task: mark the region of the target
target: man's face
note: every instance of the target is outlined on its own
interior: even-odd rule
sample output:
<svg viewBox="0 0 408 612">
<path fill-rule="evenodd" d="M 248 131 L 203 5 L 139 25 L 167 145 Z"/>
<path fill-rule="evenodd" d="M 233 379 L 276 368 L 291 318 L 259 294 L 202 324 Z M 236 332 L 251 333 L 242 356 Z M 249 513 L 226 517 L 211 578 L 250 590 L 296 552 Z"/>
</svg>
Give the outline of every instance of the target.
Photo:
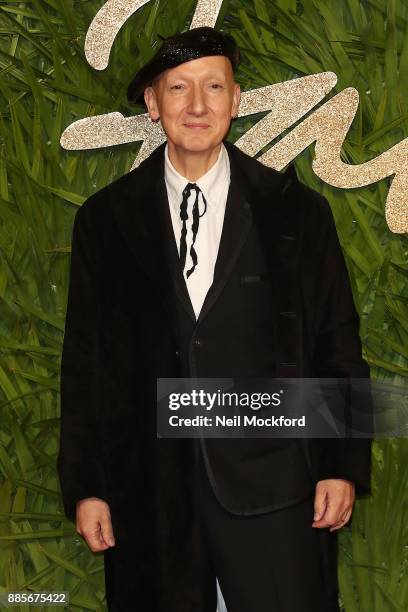
<svg viewBox="0 0 408 612">
<path fill-rule="evenodd" d="M 153 84 L 145 89 L 144 95 L 150 116 L 153 121 L 159 118 L 169 143 L 190 152 L 201 152 L 213 149 L 221 142 L 229 129 L 231 118 L 237 113 L 240 99 L 240 87 L 234 80 L 232 67 L 229 58 L 218 55 L 203 57 L 189 61 L 163 72 Z"/>
</svg>

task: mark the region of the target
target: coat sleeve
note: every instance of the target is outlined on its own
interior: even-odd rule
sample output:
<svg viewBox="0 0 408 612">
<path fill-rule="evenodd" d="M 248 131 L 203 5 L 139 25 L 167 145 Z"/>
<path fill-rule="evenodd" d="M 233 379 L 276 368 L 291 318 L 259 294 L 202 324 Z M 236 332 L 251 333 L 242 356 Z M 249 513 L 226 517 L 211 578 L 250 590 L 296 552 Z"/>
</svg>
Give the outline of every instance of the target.
<svg viewBox="0 0 408 612">
<path fill-rule="evenodd" d="M 57 459 L 57 466 L 60 482 L 65 513 L 70 519 L 75 521 L 76 502 L 81 499 L 95 496 L 103 499 L 106 497 L 104 473 L 99 454 L 100 446 L 98 438 L 98 393 L 99 335 L 100 309 L 97 255 L 96 237 L 89 220 L 89 212 L 85 203 L 77 212 L 74 221 L 72 236 L 71 262 L 64 338 L 62 347 L 60 389 L 61 421 L 59 453 Z"/>
<path fill-rule="evenodd" d="M 318 445 L 319 458 L 317 480 L 332 478 L 341 478 L 355 482 L 357 494 L 370 494 L 371 458 L 371 438 L 353 437 L 353 415 L 362 415 L 366 431 L 372 431 L 372 400 L 370 391 L 369 368 L 362 356 L 362 347 L 359 332 L 359 318 L 354 302 L 349 277 L 329 203 L 323 197 L 323 202 L 319 203 L 322 216 L 318 226 L 319 235 L 314 243 L 315 253 L 315 265 L 317 270 L 315 290 L 317 295 L 315 318 L 314 369 L 318 378 L 355 378 L 364 379 L 362 383 L 363 393 L 351 393 L 345 405 L 348 412 L 345 418 L 350 428 L 351 434 L 343 439 L 328 438 L 319 440 Z"/>
</svg>

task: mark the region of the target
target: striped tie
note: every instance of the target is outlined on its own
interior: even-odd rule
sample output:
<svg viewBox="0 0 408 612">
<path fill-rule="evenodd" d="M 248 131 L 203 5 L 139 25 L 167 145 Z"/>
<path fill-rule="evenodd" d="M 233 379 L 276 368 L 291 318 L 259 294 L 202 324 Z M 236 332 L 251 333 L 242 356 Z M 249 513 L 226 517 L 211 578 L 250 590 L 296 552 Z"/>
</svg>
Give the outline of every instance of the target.
<svg viewBox="0 0 408 612">
<path fill-rule="evenodd" d="M 187 278 L 192 274 L 198 262 L 196 253 L 194 246 L 199 225 L 199 218 L 203 216 L 207 209 L 207 202 L 200 188 L 194 183 L 188 182 L 183 191 L 183 196 L 180 208 L 180 218 L 182 221 L 182 228 L 180 242 L 180 260 L 183 274 L 185 266 L 187 249 L 186 239 L 187 231 L 186 222 L 188 218 L 187 206 L 189 197 L 193 189 L 196 191 L 196 197 L 193 205 L 192 216 L 192 227 L 193 237 L 190 249 L 190 253 L 193 264 L 193 266 L 186 272 Z M 201 192 L 204 204 L 204 210 L 200 216 L 198 202 L 200 192 Z"/>
</svg>

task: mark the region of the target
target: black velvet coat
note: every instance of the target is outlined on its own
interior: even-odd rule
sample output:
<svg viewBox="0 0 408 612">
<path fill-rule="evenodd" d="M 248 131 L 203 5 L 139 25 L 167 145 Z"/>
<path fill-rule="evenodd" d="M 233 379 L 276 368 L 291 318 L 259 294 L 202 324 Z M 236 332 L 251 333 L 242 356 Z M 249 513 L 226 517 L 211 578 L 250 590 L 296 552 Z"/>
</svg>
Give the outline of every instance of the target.
<svg viewBox="0 0 408 612">
<path fill-rule="evenodd" d="M 182 274 L 169 256 L 169 215 L 164 179 L 164 143 L 137 168 L 90 197 L 77 212 L 73 228 L 70 281 L 61 368 L 61 435 L 58 467 L 65 511 L 74 521 L 76 500 L 93 496 L 107 500 L 110 506 L 116 545 L 105 553 L 107 588 L 113 609 L 132 609 L 131 601 L 146 596 L 149 602 L 142 609 L 169 612 L 200 612 L 199 575 L 193 483 L 194 443 L 190 440 L 156 440 L 156 378 L 186 376 L 180 361 L 179 338 L 174 314 L 176 306 L 192 312 Z M 222 324 L 204 327 L 214 314 L 252 227 L 256 229 L 275 292 L 271 317 L 275 341 L 275 377 L 369 377 L 368 367 L 361 355 L 358 318 L 331 210 L 325 198 L 298 182 L 292 167 L 285 174 L 272 170 L 225 141 L 230 160 L 231 180 L 214 282 L 206 298 L 195 330 L 206 329 L 206 343 L 211 349 L 197 375 L 212 376 L 218 363 L 217 376 L 222 375 L 225 356 L 216 333 Z M 358 493 L 370 492 L 370 440 L 310 440 L 292 455 L 275 440 L 269 440 L 258 461 L 265 462 L 265 450 L 270 450 L 270 483 L 255 480 L 259 471 L 252 455 L 252 498 L 247 500 L 245 490 L 231 484 L 234 469 L 233 452 L 228 452 L 228 470 L 224 465 L 222 440 L 212 441 L 203 449 L 221 500 L 230 512 L 254 513 L 289 505 L 306 494 L 316 481 L 334 476 L 355 481 Z M 241 453 L 236 462 L 236 471 L 248 469 Z M 225 376 L 234 375 L 225 363 Z M 311 483 L 304 485 L 306 469 Z"/>
</svg>

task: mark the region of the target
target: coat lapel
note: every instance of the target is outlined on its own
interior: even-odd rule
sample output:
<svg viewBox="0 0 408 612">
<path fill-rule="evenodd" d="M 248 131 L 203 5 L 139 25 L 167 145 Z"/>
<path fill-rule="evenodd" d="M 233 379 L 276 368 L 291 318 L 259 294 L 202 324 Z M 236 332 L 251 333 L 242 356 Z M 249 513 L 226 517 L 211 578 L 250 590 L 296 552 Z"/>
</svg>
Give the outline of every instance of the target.
<svg viewBox="0 0 408 612">
<path fill-rule="evenodd" d="M 138 167 L 108 186 L 108 197 L 114 216 L 124 240 L 140 266 L 148 276 L 167 310 L 173 315 L 171 304 L 175 292 L 190 315 L 194 316 L 187 290 L 183 291 L 183 279 L 178 277 L 176 261 L 178 257 L 177 248 L 172 230 L 164 181 L 164 142 Z"/>
<path fill-rule="evenodd" d="M 157 182 L 157 190 L 156 195 L 158 208 L 157 213 L 160 217 L 160 225 L 161 239 L 175 295 L 180 301 L 190 318 L 195 321 L 196 317 L 181 268 L 177 244 L 175 238 L 170 212 L 167 191 L 164 176 L 164 158 L 160 168 L 160 176 Z"/>
<path fill-rule="evenodd" d="M 174 313 L 173 302 L 175 294 L 189 315 L 195 321 L 195 315 L 180 268 L 177 247 L 172 226 L 164 177 L 164 148 L 166 143 L 162 143 L 141 165 L 108 186 L 109 199 L 113 213 L 126 244 L 156 288 L 159 297 L 172 318 Z"/>
<path fill-rule="evenodd" d="M 255 225 L 260 236 L 263 250 L 270 270 L 272 281 L 276 271 L 281 271 L 283 266 L 281 247 L 282 240 L 280 235 L 282 227 L 281 219 L 285 209 L 285 193 L 295 178 L 294 169 L 290 166 L 288 171 L 283 174 L 266 167 L 252 158 L 228 141 L 224 141 L 229 156 L 231 177 L 227 200 L 223 227 L 215 269 L 213 283 L 208 292 L 198 319 L 200 323 L 216 302 L 226 283 L 237 259 L 244 245 L 252 225 Z M 281 290 L 277 288 L 277 295 Z"/>
</svg>

